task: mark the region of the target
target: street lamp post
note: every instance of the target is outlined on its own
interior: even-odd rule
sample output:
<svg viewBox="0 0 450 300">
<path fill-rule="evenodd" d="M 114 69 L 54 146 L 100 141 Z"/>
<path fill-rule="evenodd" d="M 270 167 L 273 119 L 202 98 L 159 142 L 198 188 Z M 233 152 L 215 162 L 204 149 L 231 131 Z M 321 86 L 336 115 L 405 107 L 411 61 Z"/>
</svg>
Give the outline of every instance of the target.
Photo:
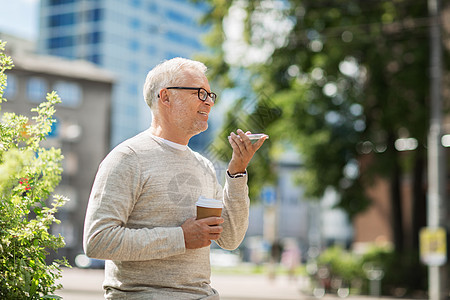
<svg viewBox="0 0 450 300">
<path fill-rule="evenodd" d="M 440 0 L 428 0 L 428 5 L 430 21 L 430 90 L 431 104 L 430 127 L 428 139 L 428 177 L 427 226 L 432 230 L 442 227 L 446 229 L 445 225 L 447 208 L 446 207 L 445 199 L 446 176 L 444 150 L 441 142 L 442 132 L 442 54 L 440 22 Z M 440 300 L 447 299 L 446 291 L 447 287 L 447 282 L 446 267 L 438 265 L 429 265 L 429 300 Z"/>
</svg>

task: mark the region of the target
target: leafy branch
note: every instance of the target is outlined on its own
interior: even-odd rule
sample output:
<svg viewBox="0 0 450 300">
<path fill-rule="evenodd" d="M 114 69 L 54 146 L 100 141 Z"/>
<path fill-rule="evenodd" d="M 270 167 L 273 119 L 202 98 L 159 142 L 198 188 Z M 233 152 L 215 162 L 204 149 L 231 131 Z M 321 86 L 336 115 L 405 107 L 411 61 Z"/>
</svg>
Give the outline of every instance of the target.
<svg viewBox="0 0 450 300">
<path fill-rule="evenodd" d="M 50 229 L 52 225 L 61 223 L 55 216 L 59 208 L 63 206 L 68 199 L 59 195 L 51 195 L 61 179 L 62 169 L 61 165 L 63 157 L 60 149 L 42 147 L 41 143 L 49 133 L 54 122 L 55 105 L 61 101 L 56 92 L 48 93 L 45 101 L 31 111 L 37 114 L 31 118 L 13 113 L 4 113 L 0 122 L 0 299 L 24 299 L 61 298 L 52 294 L 62 286 L 55 281 L 62 276 L 60 266 L 69 266 L 66 259 L 58 260 L 48 264 L 46 260 L 50 250 L 56 250 L 65 246 L 64 239 L 61 235 L 55 236 L 51 234 Z M 0 103 L 7 100 L 2 96 L 7 83 L 7 76 L 5 72 L 13 67 L 12 59 L 4 54 L 5 42 L 0 41 Z M 50 197 L 52 201 L 48 205 Z"/>
</svg>

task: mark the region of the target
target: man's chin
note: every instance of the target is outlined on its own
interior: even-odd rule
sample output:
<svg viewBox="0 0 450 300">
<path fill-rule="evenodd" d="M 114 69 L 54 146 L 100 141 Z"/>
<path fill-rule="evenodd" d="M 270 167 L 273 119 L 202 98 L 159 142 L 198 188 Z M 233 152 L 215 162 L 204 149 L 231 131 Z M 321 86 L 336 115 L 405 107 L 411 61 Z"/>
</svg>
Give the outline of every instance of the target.
<svg viewBox="0 0 450 300">
<path fill-rule="evenodd" d="M 197 133 L 200 133 L 206 131 L 208 128 L 208 123 L 206 122 L 202 122 L 202 124 L 199 124 L 198 128 L 199 132 Z"/>
<path fill-rule="evenodd" d="M 208 129 L 208 125 L 206 122 L 206 125 L 200 126 L 198 127 L 196 131 L 193 135 L 194 136 L 199 134 L 207 130 Z"/>
</svg>

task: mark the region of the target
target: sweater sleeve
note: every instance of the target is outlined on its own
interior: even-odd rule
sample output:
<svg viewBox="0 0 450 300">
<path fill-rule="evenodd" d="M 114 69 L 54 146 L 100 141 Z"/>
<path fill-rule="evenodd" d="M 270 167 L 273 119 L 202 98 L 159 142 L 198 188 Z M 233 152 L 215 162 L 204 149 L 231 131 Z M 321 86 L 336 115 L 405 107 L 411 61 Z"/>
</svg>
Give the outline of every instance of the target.
<svg viewBox="0 0 450 300">
<path fill-rule="evenodd" d="M 126 146 L 112 151 L 101 164 L 97 173 L 92 189 L 87 209 L 84 228 L 83 247 L 87 256 L 100 259 L 124 261 L 136 261 L 162 258 L 186 252 L 183 234 L 181 227 L 164 227 L 131 229 L 126 227 L 128 218 L 139 196 L 142 182 L 141 177 L 140 166 L 137 155 Z"/>
<path fill-rule="evenodd" d="M 228 250 L 233 250 L 237 248 L 244 238 L 248 227 L 249 219 L 249 209 L 250 201 L 248 195 L 247 176 L 236 178 L 231 178 L 225 174 L 226 179 L 224 188 L 222 192 L 223 194 L 224 208 L 222 212 L 222 216 L 226 221 L 222 224 L 223 231 L 219 240 L 217 240 L 217 244 L 221 247 Z"/>
</svg>

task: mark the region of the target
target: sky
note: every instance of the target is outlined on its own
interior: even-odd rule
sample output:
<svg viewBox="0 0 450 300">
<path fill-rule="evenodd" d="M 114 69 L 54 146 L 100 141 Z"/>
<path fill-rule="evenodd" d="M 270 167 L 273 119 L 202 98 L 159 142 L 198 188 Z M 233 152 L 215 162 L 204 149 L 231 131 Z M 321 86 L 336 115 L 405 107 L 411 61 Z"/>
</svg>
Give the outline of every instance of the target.
<svg viewBox="0 0 450 300">
<path fill-rule="evenodd" d="M 13 35 L 32 40 L 37 38 L 38 32 L 38 16 L 39 0 L 0 0 L 0 32 Z"/>
</svg>

